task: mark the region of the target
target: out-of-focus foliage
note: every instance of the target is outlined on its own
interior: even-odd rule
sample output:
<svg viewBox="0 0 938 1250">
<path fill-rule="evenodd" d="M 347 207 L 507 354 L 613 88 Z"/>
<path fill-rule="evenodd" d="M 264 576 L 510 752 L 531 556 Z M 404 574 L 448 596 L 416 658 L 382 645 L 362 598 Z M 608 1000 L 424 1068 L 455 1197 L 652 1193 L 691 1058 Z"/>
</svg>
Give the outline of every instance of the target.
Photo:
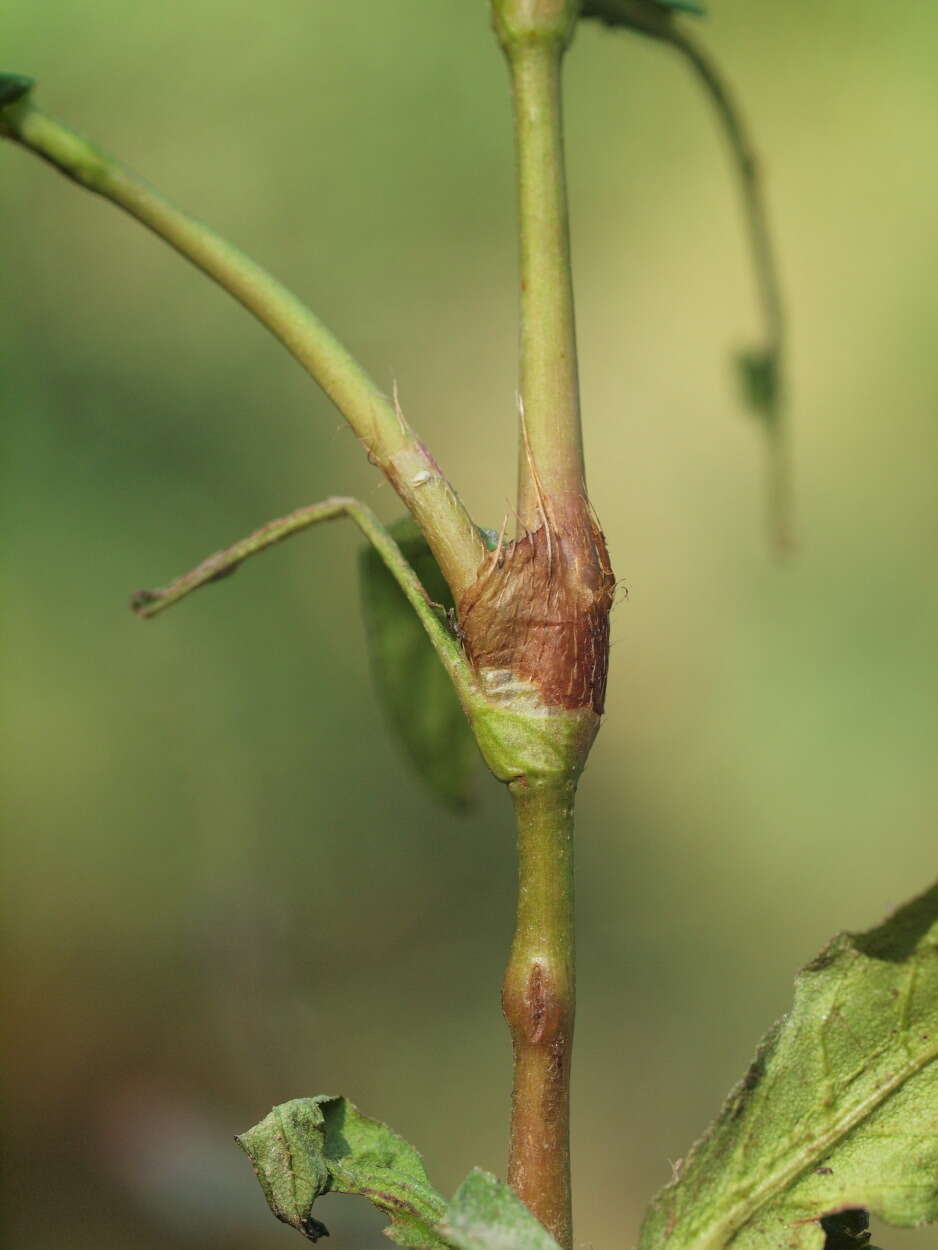
<svg viewBox="0 0 938 1250">
<path fill-rule="evenodd" d="M 511 812 L 494 782 L 469 817 L 439 812 L 402 765 L 371 688 L 356 589 L 357 535 L 336 526 L 270 552 L 252 571 L 150 624 L 135 620 L 124 598 L 288 509 L 338 491 L 362 497 L 389 518 L 400 511 L 329 404 L 251 319 L 142 230 L 22 152 L 0 146 L 0 399 L 4 438 L 4 977 L 10 1018 L 6 1246 L 23 1250 L 69 1250 L 260 1250 L 297 1237 L 272 1221 L 232 1134 L 299 1089 L 340 1088 L 420 1146 L 445 1194 L 476 1164 L 503 1171 L 510 1058 L 496 993 L 511 933 L 514 881 Z M 739 90 L 760 143 L 792 321 L 790 390 L 801 549 L 784 568 L 767 555 L 761 521 L 760 431 L 742 418 L 726 367 L 727 347 L 751 341 L 755 312 L 724 150 L 696 86 L 666 47 L 586 25 L 571 49 L 566 94 L 582 381 L 591 491 L 627 595 L 616 610 L 607 718 L 581 786 L 578 869 L 580 983 L 574 1109 L 578 1242 L 630 1245 L 644 1208 L 790 998 L 793 972 L 837 930 L 867 927 L 933 875 L 938 719 L 936 539 L 938 168 L 926 159 L 938 134 L 934 5 L 911 3 L 753 5 L 721 0 L 698 29 Z M 391 389 L 480 520 L 502 518 L 513 496 L 516 364 L 514 179 L 505 69 L 480 5 L 454 0 L 365 5 L 63 1 L 5 7 L 3 65 L 41 80 L 44 103 L 289 280 Z M 363 1203 L 339 1219 L 320 1201 L 335 1250 L 386 1245 Z M 929 1250 L 932 1234 L 874 1230 L 885 1250 Z"/>
<path fill-rule="evenodd" d="M 584 18 L 595 18 L 610 26 L 635 29 L 643 33 L 654 33 L 667 28 L 676 13 L 682 12 L 700 16 L 704 14 L 704 7 L 690 0 L 583 0 L 581 13 Z"/>
<path fill-rule="evenodd" d="M 23 75 L 3 73 L 0 77 L 0 105 L 5 105 L 16 102 L 29 92 L 34 84 L 32 79 Z"/>
<path fill-rule="evenodd" d="M 462 809 L 471 798 L 473 782 L 481 763 L 475 740 L 452 683 L 420 621 L 392 573 L 374 548 L 366 545 L 359 556 L 362 611 L 376 689 L 382 703 L 389 726 L 427 787 L 441 802 Z M 388 528 L 433 603 L 446 613 L 453 610 L 452 594 L 420 530 L 412 519 L 404 518 Z"/>
</svg>

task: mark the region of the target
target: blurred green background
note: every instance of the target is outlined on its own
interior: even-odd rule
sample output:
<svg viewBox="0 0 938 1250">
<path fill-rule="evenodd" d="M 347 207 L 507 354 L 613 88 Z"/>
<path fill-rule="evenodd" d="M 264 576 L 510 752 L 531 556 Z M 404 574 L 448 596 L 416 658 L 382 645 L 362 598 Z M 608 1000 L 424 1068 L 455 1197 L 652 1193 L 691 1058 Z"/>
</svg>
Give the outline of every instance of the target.
<svg viewBox="0 0 938 1250">
<path fill-rule="evenodd" d="M 10 1250 L 286 1247 L 297 1235 L 274 1222 L 232 1137 L 290 1095 L 343 1091 L 419 1145 L 444 1192 L 476 1163 L 503 1170 L 510 1057 L 497 994 L 513 918 L 513 845 L 508 803 L 487 778 L 469 817 L 437 811 L 405 769 L 379 718 L 363 648 L 351 527 L 333 526 L 298 538 L 150 625 L 124 607 L 134 588 L 159 584 L 270 517 L 334 492 L 359 494 L 390 519 L 400 512 L 331 405 L 244 312 L 135 224 L 18 150 L 0 149 L 0 380 L 4 446 L 6 928 Z M 578 875 L 581 982 L 575 1090 L 575 1182 L 580 1244 L 628 1248 L 644 1206 L 745 1067 L 758 1037 L 789 1002 L 793 974 L 836 929 L 865 927 L 929 882 L 935 871 L 938 395 L 938 163 L 938 12 L 929 0 L 764 4 L 715 0 L 702 35 L 740 89 L 764 153 L 790 311 L 799 555 L 781 568 L 764 545 L 760 433 L 738 406 L 728 360 L 754 336 L 755 308 L 725 151 L 696 86 L 673 53 L 641 39 L 584 28 L 569 58 L 568 131 L 585 422 L 593 495 L 626 596 L 616 609 L 608 716 L 582 787 Z M 36 75 L 46 107 L 102 143 L 289 281 L 390 388 L 483 523 L 498 525 L 513 490 L 516 319 L 513 165 L 506 76 L 480 0 L 94 2 L 14 3 L 3 14 L 2 68 Z M 326 1200 L 335 1250 L 387 1245 L 363 1202 Z M 933 1234 L 879 1233 L 885 1249 L 933 1246 Z"/>
</svg>

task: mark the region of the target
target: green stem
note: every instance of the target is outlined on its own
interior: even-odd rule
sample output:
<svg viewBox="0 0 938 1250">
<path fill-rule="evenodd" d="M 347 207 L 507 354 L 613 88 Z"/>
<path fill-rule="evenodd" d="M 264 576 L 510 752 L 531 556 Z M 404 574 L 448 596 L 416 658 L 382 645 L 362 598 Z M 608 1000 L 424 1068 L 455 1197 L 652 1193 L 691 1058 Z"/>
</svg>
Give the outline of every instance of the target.
<svg viewBox="0 0 938 1250">
<path fill-rule="evenodd" d="M 561 77 L 563 57 L 579 17 L 580 0 L 492 0 L 494 25 L 509 64 L 513 97 L 518 173 L 520 252 L 520 380 L 521 428 L 518 501 L 519 524 L 531 531 L 546 530 L 547 582 L 560 573 L 552 565 L 551 533 L 584 535 L 587 504 L 579 402 L 576 339 L 562 122 Z M 514 1189 L 565 1250 L 573 1243 L 570 1171 L 570 1071 L 575 1009 L 573 862 L 573 816 L 576 781 L 583 759 L 574 764 L 571 757 L 566 766 L 550 772 L 522 772 L 510 785 L 518 827 L 519 884 L 516 929 L 503 988 L 503 1006 L 513 1042 L 514 1072 L 508 1179 Z M 588 566 L 596 555 L 589 541 L 584 552 L 573 542 L 569 549 Z M 545 727 L 562 725 L 560 713 L 546 718 Z M 549 610 L 539 601 L 533 612 Z"/>
<path fill-rule="evenodd" d="M 668 32 L 667 40 L 684 55 L 692 66 L 713 104 L 731 152 L 739 184 L 758 295 L 763 316 L 767 348 L 780 357 L 784 342 L 784 314 L 777 268 L 759 170 L 758 155 L 739 106 L 711 58 L 686 32 L 675 27 Z"/>
<path fill-rule="evenodd" d="M 0 132 L 36 153 L 80 185 L 112 201 L 163 239 L 232 295 L 281 341 L 339 408 L 363 444 L 371 461 L 384 471 L 423 530 L 456 597 L 473 581 L 486 551 L 475 525 L 438 466 L 403 418 L 397 405 L 384 394 L 348 351 L 294 294 L 241 252 L 198 221 L 179 210 L 131 172 L 76 133 L 38 110 L 27 96 L 0 113 Z"/>
<path fill-rule="evenodd" d="M 574 781 L 519 782 L 510 785 L 517 819 L 519 876 L 517 924 L 503 989 L 503 1007 L 511 1033 L 514 1051 L 514 1079 L 508 1180 L 511 1185 L 565 1250 L 572 1246 L 572 1221 L 569 1138 L 569 1085 L 575 1009 L 573 838 Z"/>
<path fill-rule="evenodd" d="M 737 179 L 763 326 L 764 343 L 761 355 L 770 374 L 767 397 L 768 469 L 767 512 L 770 533 L 780 551 L 785 552 L 792 545 L 791 465 L 787 423 L 784 418 L 785 398 L 784 388 L 786 336 L 785 316 L 777 263 L 770 230 L 757 152 L 742 111 L 714 62 L 695 40 L 677 25 L 669 23 L 661 36 L 686 58 L 712 103 L 729 148 Z"/>
<path fill-rule="evenodd" d="M 520 452 L 518 513 L 523 524 L 533 530 L 543 523 L 541 492 L 562 508 L 563 501 L 578 502 L 586 494 L 579 402 L 576 340 L 562 128 L 561 68 L 565 45 L 559 38 L 521 39 L 504 41 L 512 79 L 518 170 L 520 245 L 520 390 L 523 426 Z"/>
<path fill-rule="evenodd" d="M 353 521 L 375 548 L 403 591 L 424 627 L 442 662 L 460 691 L 475 690 L 476 682 L 459 644 L 441 619 L 440 610 L 431 603 L 418 577 L 394 540 L 370 508 L 353 498 L 335 497 L 300 509 L 267 523 L 249 536 L 209 556 L 193 569 L 161 589 L 136 591 L 131 600 L 132 609 L 143 618 L 151 618 L 201 587 L 230 575 L 248 558 L 315 524 L 347 517 Z"/>
</svg>

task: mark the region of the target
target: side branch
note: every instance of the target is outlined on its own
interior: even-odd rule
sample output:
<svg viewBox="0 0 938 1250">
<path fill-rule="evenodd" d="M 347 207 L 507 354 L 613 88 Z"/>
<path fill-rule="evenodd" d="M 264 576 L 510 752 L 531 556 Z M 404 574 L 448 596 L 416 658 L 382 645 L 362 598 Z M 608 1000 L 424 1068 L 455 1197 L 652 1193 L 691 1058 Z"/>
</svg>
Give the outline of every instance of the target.
<svg viewBox="0 0 938 1250">
<path fill-rule="evenodd" d="M 742 111 L 712 59 L 690 35 L 673 23 L 661 37 L 685 57 L 711 101 L 728 145 L 738 183 L 756 288 L 763 324 L 762 348 L 741 353 L 739 362 L 749 403 L 763 417 L 769 441 L 769 471 L 767 507 L 769 532 L 781 554 L 789 550 L 793 541 L 790 452 L 787 423 L 785 419 L 785 373 L 786 325 L 778 268 L 769 225 L 758 156 Z"/>
<path fill-rule="evenodd" d="M 182 212 L 125 167 L 66 126 L 43 113 L 33 104 L 26 79 L 0 74 L 0 133 L 35 153 L 81 186 L 112 201 L 164 240 L 247 308 L 293 355 L 339 408 L 364 446 L 370 460 L 385 472 L 422 529 L 455 595 L 472 582 L 486 551 L 469 515 L 433 459 L 402 417 L 398 406 L 386 396 L 344 346 L 294 294 L 261 267 L 199 221 Z M 11 104 L 3 97 L 3 83 L 27 84 Z"/>
<path fill-rule="evenodd" d="M 152 618 L 203 586 L 231 575 L 248 558 L 316 523 L 340 518 L 349 515 L 349 508 L 355 506 L 354 499 L 334 498 L 301 508 L 283 517 L 270 521 L 243 539 L 207 557 L 193 569 L 181 575 L 165 587 L 139 590 L 132 595 L 130 605 L 133 611 L 143 619 Z"/>
<path fill-rule="evenodd" d="M 784 339 L 784 313 L 776 260 L 769 227 L 757 153 L 742 112 L 727 83 L 708 54 L 684 31 L 673 25 L 663 37 L 688 60 L 712 103 L 728 144 L 739 183 L 758 294 L 764 321 L 766 350 L 774 354 L 780 365 Z"/>
<path fill-rule="evenodd" d="M 456 639 L 442 619 L 441 610 L 431 603 L 417 575 L 390 534 L 370 508 L 353 498 L 334 497 L 297 510 L 284 517 L 270 521 L 242 540 L 209 556 L 193 569 L 161 588 L 137 591 L 131 598 L 130 605 L 140 618 L 151 618 L 201 587 L 230 575 L 247 559 L 315 524 L 347 517 L 354 522 L 373 546 L 397 581 L 424 627 L 441 660 L 460 691 L 475 690 L 475 679 Z"/>
<path fill-rule="evenodd" d="M 632 29 L 670 45 L 686 59 L 712 104 L 728 146 L 738 185 L 763 327 L 763 342 L 756 348 L 740 352 L 737 360 L 747 404 L 762 419 L 767 435 L 768 463 L 767 514 L 769 535 L 782 555 L 792 546 L 792 499 L 789 439 L 786 417 L 785 374 L 786 326 L 778 269 L 769 224 L 757 154 L 743 113 L 728 84 L 711 57 L 676 19 L 679 8 L 698 15 L 704 10 L 693 0 L 666 5 L 653 0 L 583 0 L 582 17 L 596 19 L 612 27 Z"/>
</svg>

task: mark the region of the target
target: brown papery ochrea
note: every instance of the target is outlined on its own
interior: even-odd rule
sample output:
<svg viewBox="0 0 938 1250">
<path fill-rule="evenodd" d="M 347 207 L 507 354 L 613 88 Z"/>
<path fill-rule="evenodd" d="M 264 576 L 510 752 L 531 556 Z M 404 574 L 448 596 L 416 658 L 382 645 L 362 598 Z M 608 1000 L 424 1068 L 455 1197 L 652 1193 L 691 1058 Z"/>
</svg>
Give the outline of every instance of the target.
<svg viewBox="0 0 938 1250">
<path fill-rule="evenodd" d="M 499 685 L 521 680 L 536 687 L 545 705 L 572 710 L 591 707 L 598 716 L 603 710 L 609 655 L 609 616 L 616 586 L 603 535 L 585 499 L 563 500 L 545 498 L 541 510 L 542 525 L 494 551 L 481 565 L 476 581 L 466 589 L 459 601 L 460 625 L 469 659 L 494 696 Z"/>
</svg>

